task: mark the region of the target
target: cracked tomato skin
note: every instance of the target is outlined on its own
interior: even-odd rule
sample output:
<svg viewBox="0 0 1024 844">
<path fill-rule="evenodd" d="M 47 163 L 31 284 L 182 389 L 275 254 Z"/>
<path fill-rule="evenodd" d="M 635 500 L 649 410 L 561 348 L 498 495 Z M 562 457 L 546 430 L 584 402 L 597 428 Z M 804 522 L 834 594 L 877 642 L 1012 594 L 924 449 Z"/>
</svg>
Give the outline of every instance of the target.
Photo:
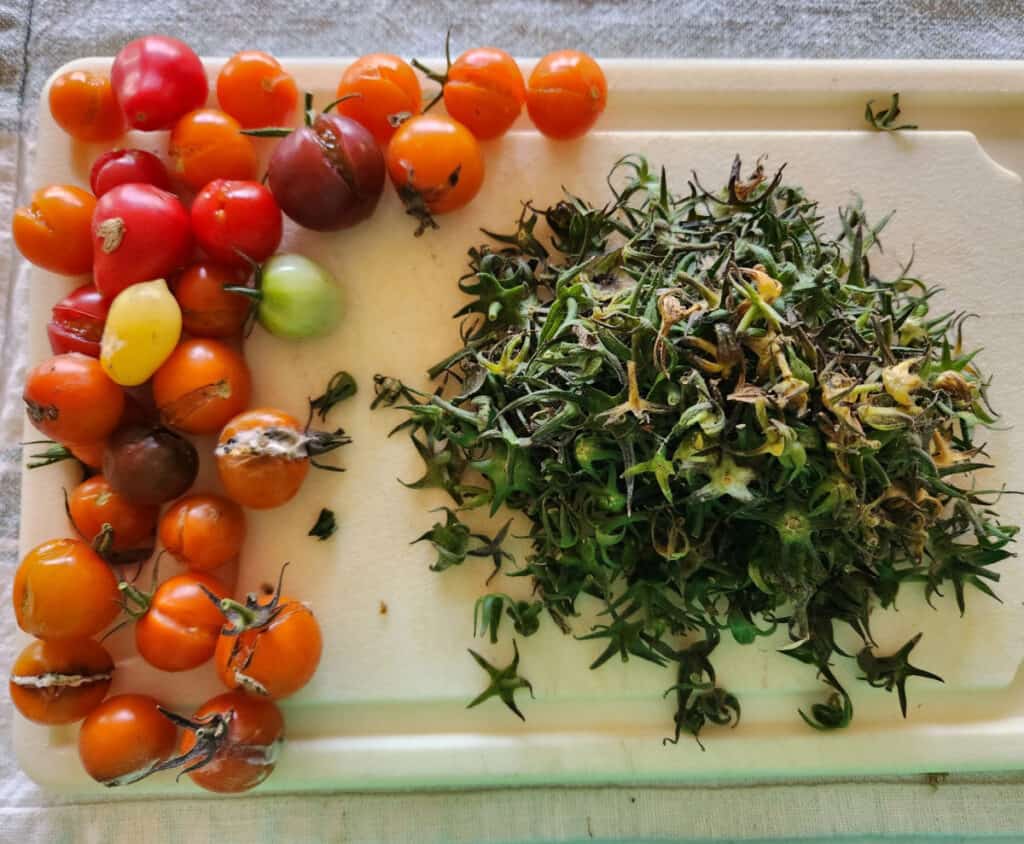
<svg viewBox="0 0 1024 844">
<path fill-rule="evenodd" d="M 68 724 L 81 720 L 101 703 L 111 685 L 114 663 L 109 653 L 100 643 L 88 638 L 52 641 L 35 640 L 24 649 L 14 662 L 9 683 L 11 700 L 22 716 L 33 722 L 47 725 Z M 47 679 L 55 681 L 51 685 L 45 684 Z"/>
<path fill-rule="evenodd" d="M 47 335 L 54 354 L 77 352 L 96 358 L 100 356 L 100 343 L 109 305 L 91 282 L 77 288 L 51 308 L 51 319 L 47 325 Z"/>
<path fill-rule="evenodd" d="M 96 205 L 95 196 L 73 185 L 50 185 L 34 191 L 29 205 L 17 208 L 12 219 L 12 233 L 16 246 L 23 256 L 33 264 L 51 272 L 66 275 L 80 275 L 90 271 L 92 264 L 92 221 Z"/>
<path fill-rule="evenodd" d="M 219 567 L 237 558 L 241 550 L 246 534 L 246 520 L 242 508 L 232 500 L 213 494 L 193 494 L 176 501 L 161 518 L 159 532 L 161 544 L 171 555 L 194 571 L 208 571 Z"/>
<path fill-rule="evenodd" d="M 181 671 L 191 669 L 203 664 L 213 656 L 225 620 L 219 608 L 202 589 L 204 588 L 221 599 L 228 595 L 228 588 L 219 580 L 207 574 L 192 572 L 170 578 L 162 583 L 152 595 L 151 602 L 145 613 L 135 624 L 135 639 L 138 652 L 148 663 L 163 671 Z"/>
<path fill-rule="evenodd" d="M 226 62 L 218 75 L 216 87 L 218 101 L 221 108 L 235 119 L 246 129 L 292 125 L 295 119 L 298 100 L 298 90 L 293 77 L 284 70 L 278 60 L 266 52 L 250 50 L 237 53 Z"/>
<path fill-rule="evenodd" d="M 246 631 L 236 635 L 221 634 L 216 646 L 215 665 L 221 681 L 228 687 L 275 700 L 294 694 L 309 682 L 318 667 L 322 650 L 322 638 L 319 625 L 310 608 L 293 598 L 285 596 L 280 599 L 281 610 L 266 626 Z M 271 602 L 272 596 L 263 596 L 260 600 L 261 606 Z"/>
<path fill-rule="evenodd" d="M 384 157 L 370 132 L 355 120 L 333 113 L 316 115 L 311 126 L 300 127 L 281 140 L 275 149 L 268 166 L 268 184 L 282 211 L 301 226 L 318 231 L 333 231 L 350 227 L 369 217 L 375 209 L 383 189 L 385 174 Z"/>
<path fill-rule="evenodd" d="M 506 52 L 497 48 L 483 47 L 469 50 L 458 57 L 449 70 L 443 92 L 445 107 L 450 116 L 464 125 L 480 140 L 489 140 L 503 135 L 517 119 L 522 110 L 526 95 L 523 77 L 516 61 Z"/>
<path fill-rule="evenodd" d="M 237 793 L 249 790 L 263 782 L 273 772 L 284 735 L 284 718 L 277 706 L 269 700 L 254 698 L 235 692 L 229 692 L 209 700 L 194 713 L 193 720 L 202 720 L 215 715 L 230 716 L 225 737 L 211 759 L 188 775 L 197 785 L 207 790 L 220 793 Z M 185 730 L 178 750 L 183 755 L 192 750 L 197 740 L 193 730 Z"/>
<path fill-rule="evenodd" d="M 77 140 L 85 142 L 101 142 L 112 141 L 124 133 L 124 116 L 115 96 L 110 78 L 104 74 L 81 70 L 74 70 L 60 75 L 51 83 L 48 94 L 48 102 L 51 114 L 57 124 L 66 132 Z"/>
<path fill-rule="evenodd" d="M 115 576 L 109 567 L 87 543 L 77 539 L 58 539 L 43 543 L 27 553 L 16 571 L 12 591 L 12 599 L 18 626 L 38 639 L 51 640 L 86 638 L 96 635 L 110 625 L 120 612 L 120 594 Z"/>
<path fill-rule="evenodd" d="M 607 100 L 607 83 L 603 72 L 595 60 L 585 53 L 573 50 L 562 50 L 544 56 L 531 73 L 527 87 L 526 102 L 528 113 L 538 130 L 549 137 L 558 140 L 568 140 L 582 136 L 591 128 L 605 108 Z"/>
<path fill-rule="evenodd" d="M 48 437 L 62 443 L 90 443 L 103 440 L 117 427 L 123 411 L 125 402 L 123 390 L 108 377 L 97 359 L 77 352 L 70 352 L 55 356 L 37 365 L 27 374 L 23 395 L 29 419 L 37 429 Z"/>
<path fill-rule="evenodd" d="M 398 128 L 389 118 L 419 114 L 422 109 L 422 90 L 416 73 L 406 61 L 393 54 L 375 53 L 360 57 L 345 70 L 336 91 L 336 98 L 350 97 L 336 106 L 337 112 L 356 121 L 368 129 L 380 145 L 385 146 Z"/>
<path fill-rule="evenodd" d="M 171 756 L 175 749 L 177 738 L 177 726 L 158 710 L 158 701 L 148 696 L 137 694 L 122 694 L 108 698 L 90 713 L 81 726 L 78 742 L 79 756 L 84 768 L 93 779 L 105 785 L 116 785 L 132 781 L 132 775 L 140 776 Z"/>
<path fill-rule="evenodd" d="M 118 53 L 112 66 L 111 81 L 119 104 L 131 128 L 146 131 L 170 129 L 181 116 L 202 106 L 207 100 L 208 85 L 204 68 L 198 56 L 182 41 L 166 36 L 150 35 L 128 42 Z"/>
<path fill-rule="evenodd" d="M 132 284 L 169 277 L 175 270 L 187 263 L 192 247 L 191 223 L 189 214 L 175 195 L 148 184 L 129 183 L 117 186 L 103 195 L 96 204 L 92 225 L 94 282 L 105 298 L 112 299 Z"/>
<path fill-rule="evenodd" d="M 169 139 L 169 152 L 176 175 L 190 188 L 197 191 L 215 179 L 251 180 L 256 177 L 258 161 L 254 144 L 248 136 L 241 134 L 242 127 L 233 117 L 216 109 L 203 108 L 186 114 L 175 125 Z"/>
<path fill-rule="evenodd" d="M 309 471 L 310 465 L 309 458 L 224 452 L 224 448 L 235 438 L 249 436 L 267 429 L 281 429 L 299 436 L 303 429 L 298 420 L 284 412 L 266 408 L 257 408 L 239 414 L 226 425 L 219 436 L 216 460 L 219 476 L 228 496 L 243 506 L 255 509 L 267 509 L 283 505 L 297 493 Z"/>
</svg>

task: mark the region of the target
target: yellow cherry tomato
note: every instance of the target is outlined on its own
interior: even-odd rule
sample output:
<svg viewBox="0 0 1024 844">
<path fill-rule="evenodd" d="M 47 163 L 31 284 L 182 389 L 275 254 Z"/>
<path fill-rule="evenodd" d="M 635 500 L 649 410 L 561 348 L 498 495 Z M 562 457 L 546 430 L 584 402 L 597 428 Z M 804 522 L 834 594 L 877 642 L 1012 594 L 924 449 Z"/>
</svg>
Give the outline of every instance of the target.
<svg viewBox="0 0 1024 844">
<path fill-rule="evenodd" d="M 170 355 L 178 343 L 182 326 L 182 317 L 179 305 L 163 279 L 130 285 L 114 299 L 110 307 L 101 342 L 101 364 L 111 380 L 123 386 L 136 386 L 148 380 Z"/>
</svg>

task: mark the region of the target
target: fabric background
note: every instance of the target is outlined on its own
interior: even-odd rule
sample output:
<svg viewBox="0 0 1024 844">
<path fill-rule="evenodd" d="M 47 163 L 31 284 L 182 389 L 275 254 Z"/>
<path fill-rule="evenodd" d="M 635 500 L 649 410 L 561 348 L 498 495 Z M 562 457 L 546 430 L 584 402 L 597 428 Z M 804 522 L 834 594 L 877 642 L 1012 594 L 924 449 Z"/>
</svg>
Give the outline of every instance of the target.
<svg viewBox="0 0 1024 844">
<path fill-rule="evenodd" d="M 595 0 L 483 0 L 401 0 L 397 3 L 308 0 L 277 3 L 231 0 L 0 0 L 0 222 L 0 578 L 0 604 L 6 606 L 16 557 L 19 507 L 20 386 L 25 366 L 26 269 L 11 245 L 7 222 L 13 208 L 28 196 L 38 94 L 52 71 L 75 57 L 112 54 L 128 39 L 151 31 L 183 37 L 201 54 L 224 55 L 255 46 L 283 56 L 343 56 L 384 49 L 408 56 L 439 54 L 449 24 L 456 45 L 495 43 L 519 55 L 537 55 L 565 46 L 581 47 L 599 56 L 965 58 L 1019 59 L 1024 53 L 1024 17 L 1021 0 L 861 0 L 855 3 L 757 0 L 677 0 L 670 2 Z M 10 704 L 5 694 L 0 701 L 0 844 L 201 842 L 524 841 L 877 841 L 882 835 L 908 841 L 1024 840 L 1024 779 L 1012 776 L 952 778 L 937 788 L 915 779 L 730 787 L 488 790 L 384 795 L 332 794 L 211 801 L 118 801 L 76 806 L 41 791 L 19 772 L 10 747 Z M 0 666 L 12 662 L 11 623 L 0 624 Z"/>
</svg>

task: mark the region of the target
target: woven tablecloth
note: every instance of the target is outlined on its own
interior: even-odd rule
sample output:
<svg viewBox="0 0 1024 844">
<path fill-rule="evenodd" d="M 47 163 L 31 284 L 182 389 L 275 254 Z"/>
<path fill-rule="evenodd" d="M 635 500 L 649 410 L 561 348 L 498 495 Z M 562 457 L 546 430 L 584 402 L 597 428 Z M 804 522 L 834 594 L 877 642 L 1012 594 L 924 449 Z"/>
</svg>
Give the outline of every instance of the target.
<svg viewBox="0 0 1024 844">
<path fill-rule="evenodd" d="M 17 554 L 21 413 L 20 390 L 26 362 L 27 271 L 11 245 L 7 222 L 14 207 L 28 196 L 38 97 L 46 78 L 63 63 L 80 56 L 113 55 L 127 39 L 153 31 L 178 36 L 205 55 L 226 55 L 244 48 L 264 48 L 280 56 L 343 56 L 383 49 L 408 56 L 439 54 L 447 26 L 457 46 L 493 43 L 519 55 L 537 55 L 562 47 L 579 47 L 600 56 L 747 57 L 1024 58 L 1024 3 L 1020 0 L 913 0 L 849 0 L 842 2 L 752 0 L 652 2 L 504 0 L 404 0 L 392 3 L 304 0 L 285 3 L 201 0 L 0 0 L 0 359 L 0 603 L 7 607 Z M 1024 779 L 1014 776 L 953 777 L 936 788 L 919 779 L 670 788 L 547 788 L 389 794 L 329 794 L 220 800 L 108 801 L 78 805 L 42 791 L 19 772 L 10 745 L 11 707 L 5 693 L 0 701 L 0 844 L 202 842 L 292 842 L 633 841 L 876 841 L 882 837 L 957 842 L 994 839 L 1024 842 Z M 0 626 L 0 665 L 8 666 L 14 657 L 13 624 L 6 614 Z"/>
</svg>

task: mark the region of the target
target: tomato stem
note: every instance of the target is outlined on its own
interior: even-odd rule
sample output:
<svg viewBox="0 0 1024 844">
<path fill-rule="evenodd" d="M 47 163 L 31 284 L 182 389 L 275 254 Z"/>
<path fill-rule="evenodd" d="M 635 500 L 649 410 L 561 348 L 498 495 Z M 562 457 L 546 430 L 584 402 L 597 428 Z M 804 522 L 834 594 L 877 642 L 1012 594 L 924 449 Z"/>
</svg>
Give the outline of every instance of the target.
<svg viewBox="0 0 1024 844">
<path fill-rule="evenodd" d="M 150 607 L 152 600 L 152 594 L 144 592 L 126 581 L 121 580 L 118 584 L 118 588 L 125 599 L 122 604 L 124 610 L 133 618 L 138 618 L 143 615 Z M 130 601 L 137 605 L 138 609 L 133 609 L 129 604 Z"/>
<path fill-rule="evenodd" d="M 444 73 L 440 74 L 432 70 L 415 58 L 411 59 L 411 65 L 422 73 L 425 77 L 441 86 L 437 93 L 423 109 L 423 113 L 427 112 L 443 98 L 444 88 L 448 81 L 452 64 L 450 50 L 451 31 L 449 27 L 446 34 L 445 43 L 445 52 L 446 68 Z"/>
</svg>

